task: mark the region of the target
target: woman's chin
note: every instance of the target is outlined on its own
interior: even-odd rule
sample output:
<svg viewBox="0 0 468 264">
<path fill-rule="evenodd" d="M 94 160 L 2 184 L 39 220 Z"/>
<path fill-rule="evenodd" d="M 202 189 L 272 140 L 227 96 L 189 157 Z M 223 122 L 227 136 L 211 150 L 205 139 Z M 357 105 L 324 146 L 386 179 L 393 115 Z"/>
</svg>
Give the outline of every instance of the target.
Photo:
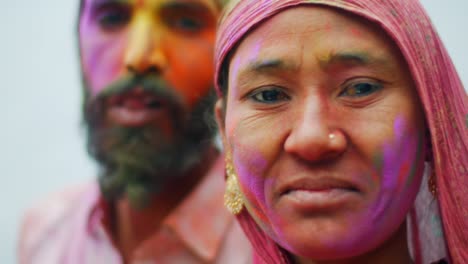
<svg viewBox="0 0 468 264">
<path fill-rule="evenodd" d="M 306 225 L 294 224 L 289 225 L 291 228 L 282 231 L 283 236 L 278 236 L 274 239 L 279 245 L 299 258 L 313 260 L 335 260 L 352 258 L 369 252 L 376 248 L 384 239 L 375 235 L 377 231 L 367 229 L 369 228 L 361 225 L 344 224 L 339 222 L 326 221 L 326 224 L 322 223 L 312 224 L 308 228 Z M 314 228 L 313 226 L 319 226 Z"/>
<path fill-rule="evenodd" d="M 282 246 L 288 251 L 293 254 L 294 258 L 321 261 L 342 260 L 351 258 L 359 256 L 364 254 L 373 248 L 366 244 L 353 243 L 353 245 L 342 243 L 347 240 L 342 238 L 342 241 L 336 241 L 336 243 L 324 244 L 311 244 L 310 241 L 304 241 L 307 243 L 296 243 L 293 245 L 286 245 Z"/>
</svg>

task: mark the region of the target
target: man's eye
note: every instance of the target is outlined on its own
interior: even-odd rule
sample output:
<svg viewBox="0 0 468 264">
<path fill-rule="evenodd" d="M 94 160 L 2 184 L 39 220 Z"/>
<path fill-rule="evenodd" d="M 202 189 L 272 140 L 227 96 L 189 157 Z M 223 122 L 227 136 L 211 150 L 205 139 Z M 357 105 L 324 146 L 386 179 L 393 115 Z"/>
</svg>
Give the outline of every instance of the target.
<svg viewBox="0 0 468 264">
<path fill-rule="evenodd" d="M 185 32 L 189 32 L 194 33 L 200 31 L 204 26 L 204 24 L 202 20 L 194 17 L 186 17 L 183 16 L 171 19 L 170 23 L 171 27 L 177 30 Z"/>
<path fill-rule="evenodd" d="M 266 89 L 259 91 L 252 94 L 251 97 L 254 100 L 258 102 L 265 103 L 270 103 L 268 104 L 276 103 L 282 101 L 289 100 L 289 96 L 285 93 L 282 91 L 278 89 Z"/>
<path fill-rule="evenodd" d="M 340 96 L 360 97 L 364 96 L 369 95 L 383 88 L 382 84 L 377 83 L 363 82 L 358 82 L 360 83 L 355 83 L 348 86 L 341 92 Z"/>
<path fill-rule="evenodd" d="M 110 31 L 119 29 L 126 25 L 129 22 L 130 18 L 130 11 L 128 8 L 122 7 L 115 7 L 111 8 L 106 8 L 106 10 L 104 10 L 99 14 L 97 19 L 99 24 L 102 29 Z"/>
</svg>

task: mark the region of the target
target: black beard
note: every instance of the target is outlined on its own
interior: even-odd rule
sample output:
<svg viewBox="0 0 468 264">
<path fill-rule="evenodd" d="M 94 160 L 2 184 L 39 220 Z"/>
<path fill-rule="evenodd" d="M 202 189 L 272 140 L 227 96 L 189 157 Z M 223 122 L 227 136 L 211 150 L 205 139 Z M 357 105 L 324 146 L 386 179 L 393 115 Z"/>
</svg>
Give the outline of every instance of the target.
<svg viewBox="0 0 468 264">
<path fill-rule="evenodd" d="M 94 99 L 85 98 L 84 113 L 88 138 L 87 145 L 88 151 L 100 165 L 101 171 L 98 178 L 102 194 L 107 201 L 114 201 L 126 196 L 134 208 L 141 209 L 149 205 L 151 196 L 158 193 L 164 186 L 168 182 L 181 177 L 201 162 L 201 159 L 212 145 L 212 140 L 216 130 L 213 124 L 212 112 L 215 95 L 212 91 L 205 97 L 198 102 L 190 113 L 182 113 L 186 112 L 177 99 L 174 89 L 168 87 L 159 78 L 132 76 L 113 84 Z M 129 91 L 137 86 L 160 97 L 166 98 L 170 103 L 173 116 L 173 127 L 174 135 L 170 139 L 161 132 L 158 126 L 133 127 L 111 126 L 104 124 L 105 107 L 103 102 L 109 96 Z"/>
</svg>

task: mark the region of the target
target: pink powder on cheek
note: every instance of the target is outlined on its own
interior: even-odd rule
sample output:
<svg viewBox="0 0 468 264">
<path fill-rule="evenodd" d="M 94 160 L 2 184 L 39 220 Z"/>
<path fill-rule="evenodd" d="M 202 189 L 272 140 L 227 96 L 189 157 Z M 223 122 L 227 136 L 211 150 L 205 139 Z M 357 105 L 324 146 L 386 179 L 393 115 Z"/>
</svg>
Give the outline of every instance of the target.
<svg viewBox="0 0 468 264">
<path fill-rule="evenodd" d="M 123 52 L 125 49 L 126 41 L 121 38 L 116 40 L 115 40 L 113 44 L 109 45 L 107 53 L 103 54 L 103 58 L 102 72 L 103 80 L 100 87 L 106 87 L 113 82 L 121 78 L 122 76 L 123 70 L 125 67 L 125 63 L 123 59 Z"/>
<path fill-rule="evenodd" d="M 85 59 L 84 64 L 86 75 L 92 94 L 95 96 L 113 82 L 120 78 L 124 64 L 123 60 L 124 52 L 127 41 L 126 37 L 124 36 L 117 38 L 107 39 L 96 33 L 96 37 L 87 36 L 87 42 L 88 41 L 83 49 L 82 54 Z"/>
<path fill-rule="evenodd" d="M 265 185 L 265 180 L 255 172 L 261 167 L 264 167 L 264 162 L 260 156 L 256 156 L 258 157 L 250 158 L 249 164 L 243 164 L 247 162 L 238 161 L 234 161 L 235 165 L 236 171 L 238 175 L 242 191 L 250 206 L 249 209 L 250 214 L 259 222 L 258 224 L 263 227 L 268 227 L 268 218 L 265 213 L 266 211 L 266 204 L 264 187 Z M 252 157 L 256 155 L 249 155 L 249 157 Z M 240 154 L 236 154 L 237 157 Z"/>
<path fill-rule="evenodd" d="M 108 67 L 105 63 L 110 63 L 104 58 L 106 53 L 106 45 L 102 45 L 98 47 L 94 47 L 87 56 L 86 66 L 87 77 L 91 87 L 90 88 L 94 97 L 104 88 L 104 86 L 109 84 L 107 80 L 109 79 L 109 71 L 105 69 Z"/>
<path fill-rule="evenodd" d="M 420 156 L 422 150 L 421 139 L 407 124 L 404 117 L 400 116 L 395 119 L 394 128 L 395 139 L 390 144 L 384 147 L 384 159 L 388 160 L 388 164 L 384 168 L 384 174 L 393 172 L 394 176 L 398 175 L 398 185 L 407 184 L 411 183 L 415 175 L 408 175 L 410 171 L 414 171 L 417 161 L 417 157 Z M 399 165 L 399 171 L 394 172 L 391 170 L 397 165 Z"/>
<path fill-rule="evenodd" d="M 227 119 L 227 122 L 230 122 L 227 138 L 233 161 L 234 167 L 238 176 L 242 191 L 249 204 L 249 213 L 260 223 L 257 223 L 263 227 L 267 227 L 269 222 L 266 214 L 265 180 L 263 177 L 264 173 L 267 168 L 268 164 L 267 160 L 256 150 L 256 146 L 251 144 L 246 144 L 242 141 L 246 137 L 238 136 L 243 134 L 238 132 L 237 119 Z"/>
<path fill-rule="evenodd" d="M 241 145 L 237 144 L 233 150 L 233 162 L 240 181 L 244 188 L 243 189 L 250 192 L 253 196 L 254 200 L 264 204 L 265 198 L 264 189 L 265 179 L 263 178 L 263 174 L 267 166 L 266 160 L 258 153 L 254 150 L 248 149 L 243 148 Z"/>
<path fill-rule="evenodd" d="M 380 218 L 382 214 L 386 213 L 388 207 L 391 206 L 391 201 L 400 201 L 407 197 L 408 187 L 414 185 L 414 180 L 419 178 L 414 176 L 421 172 L 419 168 L 420 162 L 417 157 L 421 157 L 422 150 L 421 145 L 422 139 L 413 129 L 408 126 L 408 123 L 402 115 L 395 119 L 394 126 L 394 137 L 383 145 L 383 154 L 382 159 L 380 191 L 378 195 L 377 207 L 374 213 L 374 218 Z"/>
</svg>

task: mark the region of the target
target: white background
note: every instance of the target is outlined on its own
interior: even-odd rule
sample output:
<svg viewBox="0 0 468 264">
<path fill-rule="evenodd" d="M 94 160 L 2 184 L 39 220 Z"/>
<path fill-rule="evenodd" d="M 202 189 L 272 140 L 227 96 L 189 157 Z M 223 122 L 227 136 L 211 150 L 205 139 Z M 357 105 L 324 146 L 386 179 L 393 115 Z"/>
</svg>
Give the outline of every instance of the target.
<svg viewBox="0 0 468 264">
<path fill-rule="evenodd" d="M 0 263 L 15 263 L 15 249 L 17 234 L 22 212 L 41 197 L 64 186 L 92 179 L 96 173 L 95 165 L 88 157 L 85 150 L 85 135 L 81 125 L 81 89 L 76 40 L 75 20 L 77 15 L 78 1 L 62 0 L 9 0 L 1 0 L 0 31 L 2 35 L 0 43 L 0 82 L 3 101 L 0 105 L 0 138 L 2 142 L 0 146 L 0 170 L 1 176 L 0 199 Z M 466 13 L 468 9 L 468 0 L 422 0 L 435 24 L 451 55 L 465 85 L 468 85 L 468 17 Z"/>
</svg>

